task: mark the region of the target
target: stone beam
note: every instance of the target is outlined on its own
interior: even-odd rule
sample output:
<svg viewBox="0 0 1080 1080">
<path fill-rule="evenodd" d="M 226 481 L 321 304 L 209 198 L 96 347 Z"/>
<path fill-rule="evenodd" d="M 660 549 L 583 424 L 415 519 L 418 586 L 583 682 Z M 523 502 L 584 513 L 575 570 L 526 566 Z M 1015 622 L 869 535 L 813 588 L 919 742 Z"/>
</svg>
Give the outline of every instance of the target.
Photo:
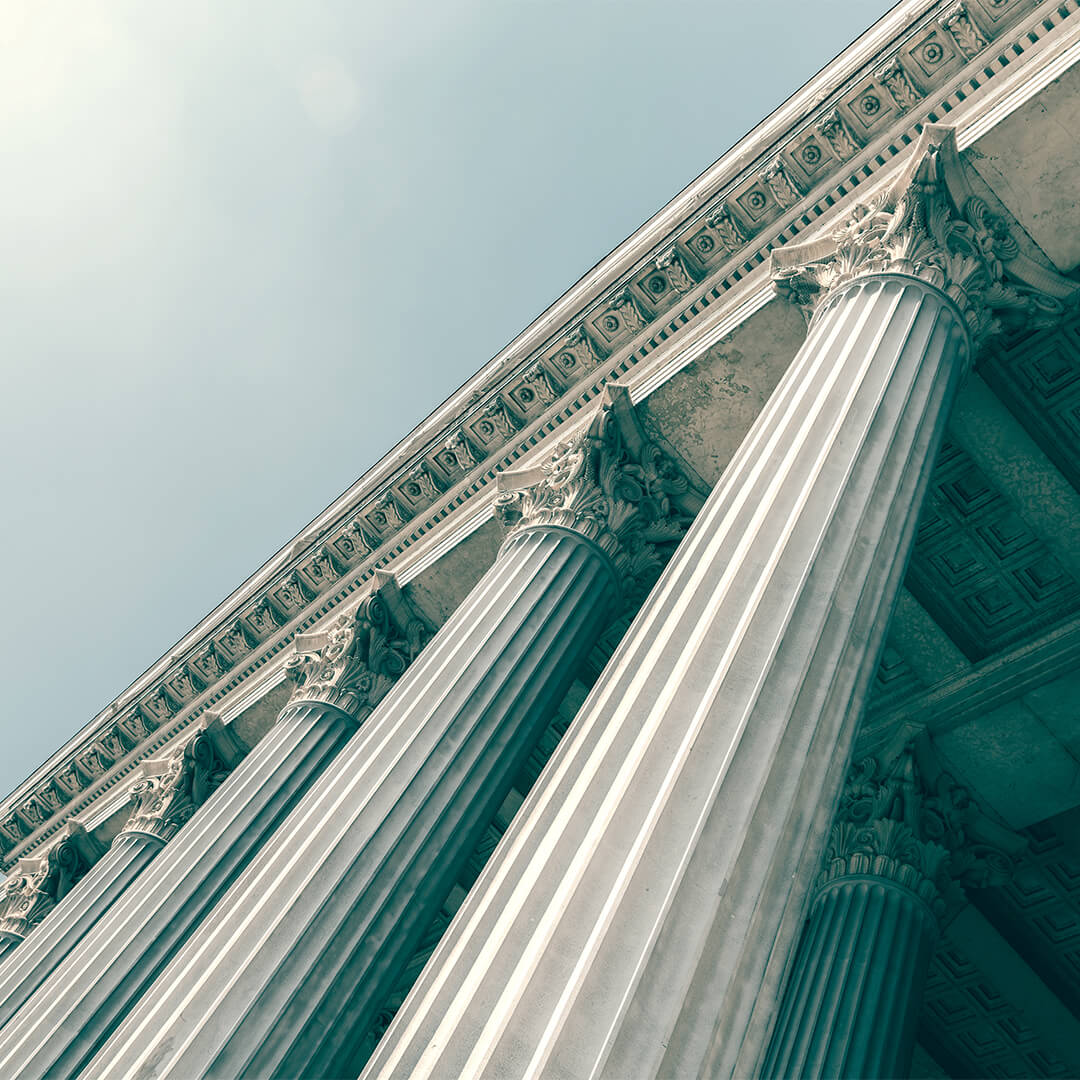
<svg viewBox="0 0 1080 1080">
<path fill-rule="evenodd" d="M 958 394 L 950 423 L 950 435 L 970 456 L 1000 491 L 1004 490 L 1017 506 L 1026 522 L 1073 578 L 1080 579 L 1080 495 L 1067 480 L 988 385 L 977 374 L 972 376 Z"/>
</svg>

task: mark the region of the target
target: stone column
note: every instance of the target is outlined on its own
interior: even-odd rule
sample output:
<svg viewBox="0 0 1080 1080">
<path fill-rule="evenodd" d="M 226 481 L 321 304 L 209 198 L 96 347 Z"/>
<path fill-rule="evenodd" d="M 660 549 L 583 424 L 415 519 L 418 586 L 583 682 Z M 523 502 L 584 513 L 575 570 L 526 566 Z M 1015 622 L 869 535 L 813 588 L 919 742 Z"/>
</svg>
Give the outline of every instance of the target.
<svg viewBox="0 0 1080 1080">
<path fill-rule="evenodd" d="M 298 686 L 276 724 L 78 944 L 29 997 L 0 1033 L 0 1075 L 7 1077 L 73 1077 L 125 1015 L 161 967 L 174 955 L 298 799 L 387 692 L 419 651 L 425 634 L 423 625 L 388 578 L 350 613 L 340 616 L 325 633 L 297 636 L 297 654 L 316 653 L 316 661 L 301 658 L 292 670 Z M 153 832 L 146 816 L 137 817 L 131 831 Z M 171 798 L 166 787 L 145 791 L 151 803 L 159 796 Z"/>
<path fill-rule="evenodd" d="M 690 496 L 688 482 L 640 429 L 624 389 L 610 389 L 587 430 L 559 448 L 547 465 L 502 479 L 501 514 L 512 530 L 498 557 L 391 695 L 282 825 L 246 875 L 161 976 L 82 1076 L 355 1076 L 364 1035 L 482 833 L 594 642 L 614 613 L 619 583 L 657 566 L 663 545 L 672 546 L 700 500 Z"/>
<path fill-rule="evenodd" d="M 64 827 L 64 835 L 53 844 L 44 858 L 35 860 L 22 860 L 12 876 L 5 881 L 0 897 L 0 947 L 4 956 L 16 948 L 37 925 L 51 913 L 98 861 L 106 847 L 77 823 L 73 822 Z"/>
<path fill-rule="evenodd" d="M 216 717 L 207 717 L 196 732 L 169 757 L 145 763 L 142 778 L 132 788 L 132 811 L 124 828 L 108 850 L 50 912 L 46 922 L 7 964 L 0 965 L 0 1028 L 8 1021 L 49 974 L 79 942 L 116 899 L 121 896 L 162 847 L 208 798 L 246 753 L 248 747 Z"/>
<path fill-rule="evenodd" d="M 825 863 L 795 957 L 761 1074 L 765 1078 L 882 1078 L 908 1076 L 925 976 L 947 907 L 954 913 L 963 899 L 963 887 L 985 888 L 1003 883 L 1012 871 L 1012 856 L 1024 840 L 980 815 L 965 790 L 934 766 L 926 738 L 915 747 L 908 745 L 890 762 L 889 754 L 862 760 L 851 770 L 828 841 Z"/>
<path fill-rule="evenodd" d="M 977 338 L 991 321 L 986 305 L 1005 295 L 994 253 L 998 235 L 979 204 L 957 211 L 941 173 L 957 164 L 949 131 L 930 128 L 897 186 L 845 224 L 833 239 L 784 254 L 778 277 L 784 290 L 817 305 L 807 339 L 650 595 L 373 1056 L 364 1077 L 628 1077 L 749 1075 L 743 1060 L 757 1004 L 770 1016 L 776 1004 L 762 989 L 771 954 L 780 947 L 809 884 L 801 875 L 816 816 L 830 813 L 902 573 L 951 398 Z"/>
</svg>

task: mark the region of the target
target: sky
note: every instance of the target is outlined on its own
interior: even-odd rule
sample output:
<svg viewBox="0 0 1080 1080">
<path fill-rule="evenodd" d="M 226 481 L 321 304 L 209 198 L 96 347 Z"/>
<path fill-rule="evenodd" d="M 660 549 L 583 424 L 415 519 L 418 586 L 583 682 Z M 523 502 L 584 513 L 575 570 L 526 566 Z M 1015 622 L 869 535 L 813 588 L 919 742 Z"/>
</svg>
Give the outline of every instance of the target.
<svg viewBox="0 0 1080 1080">
<path fill-rule="evenodd" d="M 3 0 L 0 12 L 0 542 L 6 606 L 0 632 L 0 795 L 11 790 L 582 275 L 888 9 L 876 0 L 662 0 L 184 0 Z"/>
</svg>

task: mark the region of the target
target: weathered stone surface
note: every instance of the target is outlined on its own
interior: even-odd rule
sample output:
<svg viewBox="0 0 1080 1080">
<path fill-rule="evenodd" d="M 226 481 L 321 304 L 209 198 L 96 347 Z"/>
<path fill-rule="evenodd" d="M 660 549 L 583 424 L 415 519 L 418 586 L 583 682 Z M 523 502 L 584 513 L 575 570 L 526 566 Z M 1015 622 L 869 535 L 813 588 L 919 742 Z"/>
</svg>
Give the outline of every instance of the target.
<svg viewBox="0 0 1080 1080">
<path fill-rule="evenodd" d="M 935 734 L 935 743 L 950 768 L 1012 827 L 1021 828 L 1075 806 L 1080 799 L 1080 674 L 1068 674 L 984 712 L 964 723 Z"/>
<path fill-rule="evenodd" d="M 982 137 L 965 153 L 969 160 L 1020 223 L 1062 272 L 1072 271 L 1080 262 L 1080 203 L 1075 195 L 1080 189 L 1080 114 L 1077 109 L 1077 97 L 1080 92 L 1080 69 L 1074 66 L 1032 100 L 1027 102 Z"/>
<path fill-rule="evenodd" d="M 791 305 L 777 301 L 769 304 L 653 393 L 638 407 L 646 430 L 662 434 L 708 485 L 715 484 L 805 338 L 805 322 Z"/>
<path fill-rule="evenodd" d="M 291 687 L 287 684 L 278 684 L 233 719 L 230 724 L 248 745 L 254 747 L 273 726 L 289 698 Z"/>
<path fill-rule="evenodd" d="M 471 588 L 494 562 L 505 536 L 496 520 L 489 520 L 443 555 L 437 562 L 411 580 L 406 588 L 411 601 L 426 614 L 432 625 L 441 626 L 462 603 Z"/>
</svg>

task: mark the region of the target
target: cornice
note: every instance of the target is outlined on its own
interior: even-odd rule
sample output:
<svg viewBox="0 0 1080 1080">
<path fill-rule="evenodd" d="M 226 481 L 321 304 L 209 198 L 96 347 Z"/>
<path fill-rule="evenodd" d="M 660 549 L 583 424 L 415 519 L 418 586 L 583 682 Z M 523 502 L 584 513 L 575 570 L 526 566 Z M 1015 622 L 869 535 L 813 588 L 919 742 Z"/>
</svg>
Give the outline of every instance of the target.
<svg viewBox="0 0 1080 1080">
<path fill-rule="evenodd" d="M 76 735 L 0 804 L 0 848 L 4 868 L 31 851 L 152 756 L 202 713 L 281 660 L 282 649 L 367 583 L 377 568 L 395 571 L 446 546 L 445 536 L 486 519 L 497 472 L 522 463 L 554 430 L 577 426 L 580 411 L 612 380 L 630 381 L 634 401 L 656 385 L 656 358 L 666 357 L 665 379 L 683 366 L 671 358 L 675 338 L 681 344 L 715 321 L 718 307 L 746 305 L 750 285 L 763 289 L 770 251 L 813 232 L 849 201 L 855 189 L 889 171 L 905 156 L 923 123 L 979 122 L 979 102 L 994 102 L 998 120 L 1025 97 L 1018 71 L 1072 29 L 1079 0 L 1035 5 L 1029 0 L 912 0 L 899 5 L 612 252 Z"/>
</svg>

